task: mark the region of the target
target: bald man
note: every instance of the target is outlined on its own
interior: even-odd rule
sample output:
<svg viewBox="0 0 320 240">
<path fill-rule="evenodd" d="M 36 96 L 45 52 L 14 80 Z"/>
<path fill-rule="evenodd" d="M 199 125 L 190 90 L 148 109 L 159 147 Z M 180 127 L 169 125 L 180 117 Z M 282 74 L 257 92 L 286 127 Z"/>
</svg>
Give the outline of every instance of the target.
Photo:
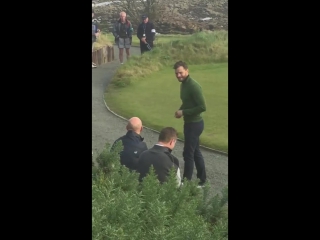
<svg viewBox="0 0 320 240">
<path fill-rule="evenodd" d="M 110 151 L 114 151 L 115 145 L 121 140 L 123 145 L 123 149 L 120 153 L 120 158 L 121 164 L 126 166 L 127 167 L 131 170 L 136 170 L 139 157 L 142 152 L 148 149 L 146 143 L 142 141 L 145 139 L 140 135 L 143 129 L 142 122 L 138 117 L 132 117 L 128 122 L 126 127 L 127 133 L 123 136 L 117 139 L 113 144 Z"/>
</svg>

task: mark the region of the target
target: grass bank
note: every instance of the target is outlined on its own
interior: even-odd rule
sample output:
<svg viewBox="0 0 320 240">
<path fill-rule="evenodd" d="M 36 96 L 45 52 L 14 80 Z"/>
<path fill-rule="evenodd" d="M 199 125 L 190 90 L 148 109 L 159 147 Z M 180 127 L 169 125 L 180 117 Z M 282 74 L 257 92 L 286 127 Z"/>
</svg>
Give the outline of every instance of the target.
<svg viewBox="0 0 320 240">
<path fill-rule="evenodd" d="M 181 103 L 179 95 L 179 84 L 176 79 L 172 67 L 176 61 L 182 60 L 188 63 L 190 70 L 190 75 L 199 82 L 202 86 L 207 105 L 207 111 L 203 115 L 205 123 L 205 129 L 201 137 L 201 144 L 221 151 L 228 152 L 228 66 L 227 62 L 228 58 L 228 35 L 226 31 L 218 31 L 213 33 L 202 32 L 189 36 L 184 36 L 178 39 L 171 37 L 171 41 L 165 42 L 152 51 L 147 53 L 142 56 L 132 56 L 130 60 L 118 69 L 105 95 L 106 102 L 112 110 L 128 118 L 133 116 L 137 116 L 141 118 L 145 125 L 159 130 L 166 126 L 171 126 L 176 128 L 179 133 L 179 137 L 183 139 L 182 128 L 182 119 L 175 119 L 173 116 L 175 111 L 180 107 Z"/>
<path fill-rule="evenodd" d="M 113 45 L 113 44 L 109 35 L 107 34 L 101 33 L 99 37 L 98 37 L 96 42 L 94 44 L 94 50 L 95 50 L 107 45 Z"/>
<path fill-rule="evenodd" d="M 165 34 L 167 35 L 156 35 L 155 39 L 154 44 L 155 45 L 161 46 L 162 44 L 169 43 L 176 40 L 183 39 L 190 37 L 192 35 L 169 35 Z M 136 35 L 136 33 L 134 33 L 132 37 L 132 46 L 140 46 L 140 42 Z M 111 34 L 113 33 L 108 33 L 107 35 L 110 40 L 111 38 L 112 43 L 114 43 L 114 36 Z"/>
</svg>

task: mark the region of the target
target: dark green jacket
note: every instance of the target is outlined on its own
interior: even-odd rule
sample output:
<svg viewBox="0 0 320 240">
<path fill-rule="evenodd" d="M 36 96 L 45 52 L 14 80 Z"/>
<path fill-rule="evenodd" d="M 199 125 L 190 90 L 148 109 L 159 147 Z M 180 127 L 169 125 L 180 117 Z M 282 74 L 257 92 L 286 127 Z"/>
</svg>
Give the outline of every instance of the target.
<svg viewBox="0 0 320 240">
<path fill-rule="evenodd" d="M 180 97 L 182 101 L 182 104 L 179 110 L 183 110 L 183 116 L 184 120 L 186 123 L 193 122 L 198 122 L 202 120 L 202 115 L 201 113 L 206 111 L 206 105 L 205 101 L 200 84 L 189 76 L 181 83 L 180 88 Z"/>
<path fill-rule="evenodd" d="M 120 19 L 114 24 L 113 29 L 113 34 L 115 38 L 119 38 L 120 32 L 121 23 L 121 19 Z M 126 28 L 127 37 L 129 38 L 133 38 L 132 37 L 133 30 L 132 25 L 130 21 L 126 20 L 125 24 Z"/>
</svg>

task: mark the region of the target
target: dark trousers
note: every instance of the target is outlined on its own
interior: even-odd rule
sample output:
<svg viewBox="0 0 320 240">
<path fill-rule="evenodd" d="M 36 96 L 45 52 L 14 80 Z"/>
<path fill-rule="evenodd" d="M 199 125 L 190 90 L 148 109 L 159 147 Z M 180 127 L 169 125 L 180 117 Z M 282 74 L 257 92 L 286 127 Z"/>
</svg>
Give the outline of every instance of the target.
<svg viewBox="0 0 320 240">
<path fill-rule="evenodd" d="M 140 46 L 141 54 L 142 54 L 147 51 L 150 51 L 150 49 L 148 49 L 147 44 L 144 43 L 140 41 Z M 154 42 L 150 41 L 148 43 L 151 48 L 153 48 L 153 43 Z"/>
<path fill-rule="evenodd" d="M 183 157 L 185 162 L 183 178 L 190 180 L 192 179 L 193 170 L 195 164 L 197 171 L 197 178 L 200 179 L 200 184 L 205 183 L 206 179 L 206 174 L 205 165 L 203 157 L 199 148 L 199 138 L 202 133 L 204 128 L 204 123 L 202 119 L 200 122 L 184 123 L 184 133 L 185 141 L 184 146 Z"/>
</svg>

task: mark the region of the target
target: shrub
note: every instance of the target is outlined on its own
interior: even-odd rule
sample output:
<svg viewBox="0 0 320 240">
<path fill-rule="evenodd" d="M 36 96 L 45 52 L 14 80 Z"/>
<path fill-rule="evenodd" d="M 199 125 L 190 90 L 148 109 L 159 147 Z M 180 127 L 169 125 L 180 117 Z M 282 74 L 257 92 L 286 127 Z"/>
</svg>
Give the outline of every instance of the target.
<svg viewBox="0 0 320 240">
<path fill-rule="evenodd" d="M 218 239 L 227 239 L 227 211 L 226 207 L 227 199 L 227 189 L 224 190 L 221 197 L 217 195 L 211 198 L 208 185 L 203 189 L 197 188 L 196 182 L 187 182 L 181 187 L 177 189 L 175 174 L 174 170 L 171 171 L 168 182 L 160 184 L 152 167 L 150 173 L 146 176 L 141 184 L 139 184 L 137 173 L 131 172 L 125 167 L 120 164 L 119 153 L 122 147 L 120 142 L 112 153 L 109 150 L 109 145 L 107 145 L 97 158 L 98 167 L 93 166 L 92 197 L 92 240 L 105 239 L 116 240 L 129 239 L 133 240 L 137 239 L 175 239 L 179 240 L 192 239 Z"/>
</svg>

